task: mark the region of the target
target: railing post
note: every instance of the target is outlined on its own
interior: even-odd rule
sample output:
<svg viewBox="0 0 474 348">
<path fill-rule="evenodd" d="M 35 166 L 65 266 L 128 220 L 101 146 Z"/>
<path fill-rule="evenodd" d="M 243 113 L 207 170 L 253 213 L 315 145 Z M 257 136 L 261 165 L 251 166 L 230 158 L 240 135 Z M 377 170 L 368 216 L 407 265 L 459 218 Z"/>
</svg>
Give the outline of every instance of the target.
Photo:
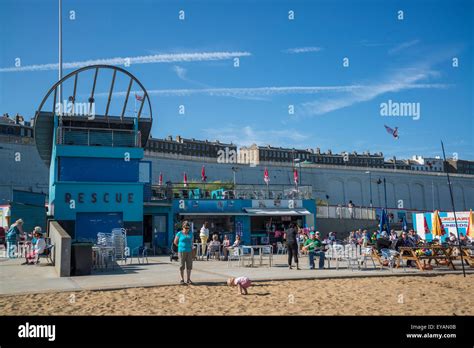
<svg viewBox="0 0 474 348">
<path fill-rule="evenodd" d="M 112 144 L 111 144 L 113 148 L 114 146 L 114 130 L 112 130 Z"/>
</svg>

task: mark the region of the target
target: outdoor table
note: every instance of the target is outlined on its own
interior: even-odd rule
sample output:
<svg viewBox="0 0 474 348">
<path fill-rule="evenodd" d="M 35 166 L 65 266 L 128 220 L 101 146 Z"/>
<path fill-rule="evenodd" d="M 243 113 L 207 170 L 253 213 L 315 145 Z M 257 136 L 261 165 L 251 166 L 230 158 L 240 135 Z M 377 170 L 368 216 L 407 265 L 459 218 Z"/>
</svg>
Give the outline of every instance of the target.
<svg viewBox="0 0 474 348">
<path fill-rule="evenodd" d="M 243 245 L 240 247 L 240 249 L 241 247 L 243 254 L 246 249 L 250 251 L 251 267 L 255 266 L 254 265 L 254 248 L 253 250 L 252 246 L 247 246 Z"/>
<path fill-rule="evenodd" d="M 253 267 L 255 263 L 254 258 L 255 260 L 255 251 L 258 250 L 259 256 L 259 265 L 260 267 L 263 263 L 263 249 L 266 248 L 270 248 L 270 252 L 272 253 L 273 252 L 273 248 L 272 245 L 252 245 L 244 247 L 249 248 L 251 249 L 251 258 L 252 262 L 251 266 Z"/>
<path fill-rule="evenodd" d="M 469 246 L 461 246 L 462 257 L 465 262 L 471 267 L 474 267 L 474 256 L 472 253 L 473 248 Z M 455 251 L 459 251 L 459 246 L 457 245 L 452 245 L 448 248 L 452 250 L 450 250 L 450 255 L 452 255 Z M 452 257 L 452 259 L 457 259 L 461 260 L 461 255 L 458 253 L 457 255 Z"/>
<path fill-rule="evenodd" d="M 426 264 L 426 259 L 430 265 L 432 260 L 436 261 L 436 265 L 441 265 L 441 261 L 445 261 L 447 266 L 455 270 L 455 267 L 452 261 L 452 249 L 444 247 L 440 245 L 422 245 L 414 247 L 400 247 L 400 256 L 397 261 L 397 267 L 399 267 L 401 259 L 415 261 L 418 268 L 422 271 L 424 271 L 423 265 L 424 264 Z M 415 251 L 419 249 L 427 249 L 432 251 L 431 255 L 417 255 Z M 423 260 L 423 264 L 421 262 Z"/>
</svg>

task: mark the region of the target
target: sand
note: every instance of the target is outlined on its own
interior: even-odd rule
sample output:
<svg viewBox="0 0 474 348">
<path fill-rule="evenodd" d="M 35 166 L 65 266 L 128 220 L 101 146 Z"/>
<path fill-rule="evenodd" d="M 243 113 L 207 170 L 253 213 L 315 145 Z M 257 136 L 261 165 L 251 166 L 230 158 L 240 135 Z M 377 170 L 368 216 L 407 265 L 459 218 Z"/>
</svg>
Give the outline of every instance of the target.
<svg viewBox="0 0 474 348">
<path fill-rule="evenodd" d="M 8 295 L 0 296 L 0 315 L 242 315 L 416 315 L 474 315 L 474 298 L 470 295 L 474 284 L 474 275 L 469 275 L 464 279 L 460 274 L 428 277 L 423 276 L 403 277 L 391 277 L 279 281 L 255 282 L 249 290 L 249 296 L 238 295 L 236 288 L 230 288 L 223 284 L 209 285 L 167 286 L 113 290 L 44 293 L 28 295 Z"/>
</svg>

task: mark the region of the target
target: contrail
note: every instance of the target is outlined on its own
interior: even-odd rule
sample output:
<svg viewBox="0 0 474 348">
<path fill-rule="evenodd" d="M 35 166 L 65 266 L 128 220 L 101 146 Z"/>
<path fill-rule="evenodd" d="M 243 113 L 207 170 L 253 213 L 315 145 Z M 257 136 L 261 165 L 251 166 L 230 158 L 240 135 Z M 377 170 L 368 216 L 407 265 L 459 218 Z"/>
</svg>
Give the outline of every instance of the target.
<svg viewBox="0 0 474 348">
<path fill-rule="evenodd" d="M 83 61 L 63 63 L 63 69 L 77 69 L 85 66 L 102 64 L 107 65 L 124 65 L 160 63 L 190 62 L 197 61 L 207 61 L 226 60 L 241 57 L 251 56 L 251 52 L 211 52 L 189 53 L 165 54 L 160 54 L 143 56 L 129 57 L 120 57 L 100 59 Z M 58 64 L 56 63 L 49 64 L 29 65 L 21 67 L 12 67 L 0 68 L 0 72 L 42 71 L 53 70 L 58 70 Z"/>
<path fill-rule="evenodd" d="M 228 97 L 240 97 L 265 96 L 295 94 L 315 94 L 327 92 L 342 93 L 357 93 L 357 91 L 364 91 L 370 86 L 362 85 L 342 85 L 340 86 L 303 86 L 261 87 L 235 88 L 213 88 L 191 89 L 154 89 L 146 91 L 151 95 L 165 97 L 201 95 Z M 431 89 L 446 88 L 450 85 L 442 84 L 404 84 L 403 89 Z M 114 96 L 125 96 L 127 91 L 118 91 L 113 93 Z M 108 92 L 96 93 L 96 97 L 108 97 Z M 386 85 L 380 85 L 383 87 Z M 141 91 L 137 91 L 139 94 Z"/>
</svg>

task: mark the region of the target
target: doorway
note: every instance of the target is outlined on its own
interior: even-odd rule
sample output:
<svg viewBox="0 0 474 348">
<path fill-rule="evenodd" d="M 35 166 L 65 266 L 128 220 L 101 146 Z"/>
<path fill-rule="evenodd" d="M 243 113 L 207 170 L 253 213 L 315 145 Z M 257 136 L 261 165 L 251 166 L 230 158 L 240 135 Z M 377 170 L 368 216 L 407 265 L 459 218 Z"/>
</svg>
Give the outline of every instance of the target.
<svg viewBox="0 0 474 348">
<path fill-rule="evenodd" d="M 153 222 L 152 215 L 144 215 L 143 224 L 143 241 L 144 245 L 150 247 L 154 244 L 152 242 L 153 240 Z"/>
</svg>

